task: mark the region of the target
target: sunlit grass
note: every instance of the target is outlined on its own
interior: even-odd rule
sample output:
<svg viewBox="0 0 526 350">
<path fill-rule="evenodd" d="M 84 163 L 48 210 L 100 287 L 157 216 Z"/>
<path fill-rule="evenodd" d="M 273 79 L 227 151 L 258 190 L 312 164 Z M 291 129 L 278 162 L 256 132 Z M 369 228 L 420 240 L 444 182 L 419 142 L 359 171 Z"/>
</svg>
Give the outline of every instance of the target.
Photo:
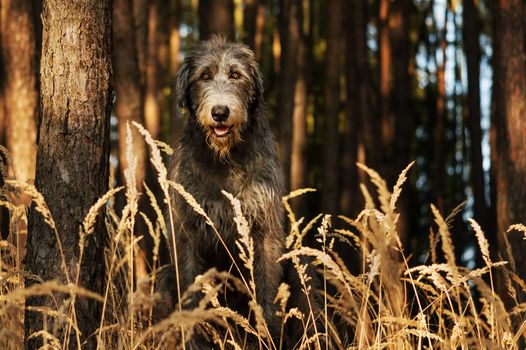
<svg viewBox="0 0 526 350">
<path fill-rule="evenodd" d="M 364 209 L 353 218 L 320 214 L 312 218 L 297 218 L 288 202 L 295 197 L 309 194 L 313 189 L 296 190 L 282 199 L 290 222 L 286 244 L 288 250 L 279 260 L 290 260 L 298 274 L 302 293 L 308 296 L 308 312 L 304 313 L 295 307 L 289 308 L 290 287 L 283 283 L 275 296 L 282 338 L 277 342 L 272 337 L 256 297 L 254 266 L 257 262 L 250 230 L 242 211 L 243 204 L 231 194 L 224 192 L 232 206 L 239 237 L 236 243 L 240 254 L 234 269 L 244 268 L 250 273 L 238 281 L 227 273 L 211 270 L 199 277 L 187 291 L 181 290 L 177 272 L 177 289 L 180 302 L 167 319 L 154 323 L 151 310 L 160 297 L 154 292 L 155 272 L 150 277 L 137 279 L 134 269 L 141 237 L 134 236 L 137 217 L 142 218 L 153 241 L 153 273 L 159 268 L 159 251 L 162 240 L 173 234 L 174 218 L 168 209 L 169 217 L 164 217 L 163 206 L 169 204 L 171 195 L 181 195 L 206 222 L 233 260 L 232 254 L 199 202 L 180 185 L 170 180 L 161 153 L 172 153 L 168 146 L 152 139 L 144 127 L 128 125 L 126 186 L 111 189 L 92 206 L 79 230 L 80 264 L 92 263 L 83 260 L 84 241 L 92 232 L 101 208 L 106 207 L 105 218 L 107 235 L 105 288 L 103 294 L 99 295 L 79 287 L 79 275 L 68 272 L 55 223 L 43 197 L 32 185 L 9 180 L 0 191 L 0 205 L 10 211 L 9 239 L 0 241 L 0 348 L 23 348 L 24 339 L 40 337 L 50 349 L 65 349 L 69 342 L 81 343 L 76 322 L 75 303 L 78 296 L 93 298 L 100 302 L 104 310 L 95 336 L 100 349 L 149 349 L 181 347 L 196 332 L 208 335 L 218 348 L 244 349 L 246 345 L 235 336 L 236 328 L 259 337 L 259 349 L 283 349 L 286 324 L 295 318 L 303 325 L 304 332 L 295 349 L 457 349 L 491 348 L 516 349 L 519 338 L 524 337 L 526 304 L 518 302 L 517 289 L 526 292 L 526 283 L 518 278 L 514 271 L 513 262 L 493 261 L 489 253 L 489 245 L 480 227 L 474 220 L 470 220 L 485 266 L 471 270 L 457 264 L 449 227 L 455 214 L 445 217 L 431 204 L 435 225 L 430 228 L 431 259 L 426 265 L 413 266 L 404 252 L 397 226 L 399 216 L 396 205 L 411 165 L 403 171 L 391 190 L 378 173 L 362 164 L 357 165 L 369 176 L 372 186 L 363 183 Z M 27 275 L 21 262 L 19 237 L 27 228 L 27 208 L 14 199 L 22 194 L 30 196 L 38 213 L 43 216 L 57 238 L 65 284 L 50 281 L 24 288 L 24 279 Z M 139 193 L 134 177 L 137 164 L 132 148 L 131 127 L 137 128 L 150 147 L 152 163 L 157 172 L 162 198 L 156 198 L 147 186 L 144 193 Z M 55 307 L 33 307 L 29 309 L 64 325 L 64 333 L 44 322 L 44 330 L 24 336 L 23 315 L 26 307 L 24 301 L 28 296 L 49 295 L 55 291 L 67 296 Z M 218 296 L 226 287 L 238 289 L 249 297 L 255 323 L 219 303 Z M 360 264 L 360 273 L 353 275 L 336 251 L 339 245 L 351 245 Z M 200 290 L 202 299 L 194 310 L 185 308 L 189 295 Z M 154 213 L 149 216 L 139 210 L 138 202 L 141 195 L 149 201 Z M 119 216 L 114 208 L 115 196 L 126 197 L 126 205 Z M 315 234 L 319 242 L 318 248 L 304 246 L 304 237 Z M 502 292 L 509 301 L 505 303 L 496 292 L 496 276 L 502 276 Z M 526 226 L 517 224 L 510 227 L 510 234 L 526 234 Z M 322 283 L 316 283 L 309 270 L 315 270 Z M 175 258 L 180 246 L 171 248 Z"/>
</svg>

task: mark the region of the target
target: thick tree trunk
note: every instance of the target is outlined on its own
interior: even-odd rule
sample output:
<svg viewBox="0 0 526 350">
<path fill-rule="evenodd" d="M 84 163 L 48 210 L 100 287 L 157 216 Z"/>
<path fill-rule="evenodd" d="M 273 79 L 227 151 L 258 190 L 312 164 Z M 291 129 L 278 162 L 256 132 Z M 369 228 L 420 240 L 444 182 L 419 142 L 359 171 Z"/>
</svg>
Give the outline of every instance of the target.
<svg viewBox="0 0 526 350">
<path fill-rule="evenodd" d="M 379 57 L 379 89 L 380 115 L 382 139 L 382 146 L 381 153 L 384 155 L 381 160 L 383 168 L 382 172 L 391 167 L 388 162 L 392 153 L 392 144 L 394 136 L 394 116 L 392 112 L 391 103 L 392 79 L 392 53 L 389 24 L 391 7 L 390 0 L 380 0 L 378 21 L 379 33 L 378 41 L 379 49 L 378 53 Z"/>
<path fill-rule="evenodd" d="M 133 15 L 130 0 L 113 0 L 113 57 L 114 83 L 116 95 L 116 99 L 115 108 L 118 119 L 119 141 L 119 166 L 122 179 L 124 179 L 123 172 L 128 166 L 126 158 L 126 126 L 128 122 L 134 121 L 142 124 L 144 123 L 143 112 L 143 94 L 141 90 L 140 78 Z M 142 185 L 145 178 L 146 152 L 146 146 L 143 137 L 137 132 L 135 128 L 132 128 L 133 138 L 133 152 L 137 159 L 137 170 L 135 174 L 137 185 L 142 193 Z"/>
<path fill-rule="evenodd" d="M 147 48 L 147 52 L 145 60 L 145 91 L 144 114 L 146 128 L 150 133 L 154 139 L 158 139 L 160 130 L 161 118 L 162 94 L 162 86 L 159 73 L 160 69 L 159 52 L 160 41 L 158 28 L 160 19 L 159 2 L 154 0 L 149 3 L 148 11 Z"/>
<path fill-rule="evenodd" d="M 109 151 L 109 123 L 111 105 L 111 0 L 100 0 L 95 2 L 79 0 L 46 0 L 43 9 L 43 52 L 41 64 L 41 119 L 38 142 L 36 187 L 43 195 L 54 218 L 63 252 L 62 257 L 54 232 L 33 207 L 30 214 L 30 229 L 26 262 L 28 272 L 44 280 L 58 279 L 63 282 L 74 281 L 79 261 L 79 226 L 89 209 L 108 188 Z M 80 286 L 101 294 L 104 286 L 104 244 L 106 235 L 101 214 L 94 230 L 84 246 L 84 256 L 80 269 Z M 94 348 L 96 339 L 92 336 L 100 321 L 101 304 L 88 298 L 78 297 L 76 303 L 76 319 L 81 335 L 81 341 L 87 341 L 81 348 L 86 349 Z M 46 297 L 31 297 L 26 302 L 27 306 L 47 306 L 53 309 L 63 307 L 64 295 L 55 294 L 54 298 Z M 27 311 L 25 319 L 26 325 L 26 337 L 43 328 L 41 313 Z M 52 324 L 48 318 L 48 331 L 52 333 L 52 326 L 59 326 L 58 336 L 64 337 L 62 326 Z M 76 349 L 78 344 L 71 339 L 60 339 Z M 35 348 L 39 339 L 28 341 L 26 348 Z M 27 286 L 36 282 L 32 279 L 27 281 Z"/>
<path fill-rule="evenodd" d="M 409 28 L 412 0 L 397 0 L 392 4 L 390 32 L 390 37 L 392 49 L 393 88 L 392 95 L 395 102 L 391 105 L 394 113 L 394 134 L 392 146 L 392 154 L 386 174 L 390 187 L 394 185 L 400 172 L 411 162 L 411 144 L 413 140 L 413 132 L 412 114 L 410 110 L 410 104 L 411 78 L 409 73 L 411 48 L 410 43 Z M 400 216 L 397 225 L 398 233 L 404 246 L 407 246 L 409 237 L 409 207 L 411 192 L 411 184 L 407 181 L 397 206 Z"/>
<path fill-rule="evenodd" d="M 437 71 L 436 75 L 437 81 L 437 92 L 436 107 L 437 119 L 434 132 L 434 159 L 433 164 L 434 182 L 434 188 L 435 200 L 437 208 L 443 213 L 445 209 L 445 198 L 444 194 L 445 190 L 445 152 L 444 148 L 447 113 L 446 100 L 445 72 L 446 62 L 446 55 L 447 43 L 446 39 L 447 31 L 448 9 L 445 9 L 445 23 L 440 38 L 440 46 L 442 61 L 436 60 L 437 64 Z"/>
<path fill-rule="evenodd" d="M 366 37 L 366 0 L 347 1 L 345 13 L 351 25 L 346 32 L 346 109 L 346 122 L 343 157 L 342 162 L 342 188 L 341 205 L 342 213 L 353 217 L 361 207 L 361 197 L 359 189 L 359 176 L 356 165 L 357 160 L 366 164 L 368 160 L 364 158 L 366 145 L 372 144 L 371 128 L 366 126 L 370 124 L 368 101 L 369 78 L 368 73 Z"/>
<path fill-rule="evenodd" d="M 326 66 L 325 99 L 325 122 L 324 177 L 323 196 L 322 201 L 324 213 L 335 214 L 339 211 L 339 166 L 340 162 L 339 141 L 340 86 L 340 76 L 342 64 L 343 52 L 343 1 L 339 0 L 334 0 L 327 3 L 329 20 L 328 24 Z"/>
<path fill-rule="evenodd" d="M 495 24 L 495 58 L 494 87 L 496 107 L 497 142 L 497 203 L 498 227 L 499 235 L 508 235 L 512 248 L 516 271 L 521 279 L 526 280 L 526 243 L 522 233 L 514 232 L 509 234 L 505 232 L 511 224 L 520 223 L 526 224 L 526 145 L 525 141 L 526 131 L 526 54 L 525 34 L 526 22 L 524 15 L 526 8 L 522 0 L 494 0 Z M 500 250 L 504 253 L 503 238 L 499 236 Z M 521 300 L 525 302 L 525 296 L 523 292 Z"/>
<path fill-rule="evenodd" d="M 219 34 L 227 37 L 230 39 L 234 39 L 234 5 L 233 0 L 199 0 L 199 33 L 202 40 L 210 38 L 214 34 Z"/>
<path fill-rule="evenodd" d="M 281 48 L 280 65 L 280 70 L 277 118 L 279 122 L 279 154 L 284 172 L 285 172 L 286 188 L 290 189 L 291 154 L 292 150 L 292 132 L 296 81 L 298 73 L 298 67 L 299 43 L 301 39 L 301 0 L 285 0 L 280 3 L 279 22 Z"/>
<path fill-rule="evenodd" d="M 5 79 L 6 73 L 4 60 L 2 50 L 3 43 L 1 41 L 5 31 L 6 23 L 6 11 L 5 4 L 0 0 L 0 145 L 5 146 L 6 128 L 5 98 Z"/>
<path fill-rule="evenodd" d="M 473 190 L 474 202 L 474 213 L 475 218 L 489 237 L 494 236 L 490 230 L 490 222 L 489 209 L 486 203 L 485 194 L 485 188 L 482 152 L 482 143 L 480 93 L 480 52 L 479 37 L 480 27 L 478 9 L 473 0 L 465 0 L 463 4 L 463 40 L 467 63 L 468 90 L 467 103 L 467 116 L 471 148 L 471 182 Z M 496 248 L 496 240 L 491 239 L 491 247 Z"/>
<path fill-rule="evenodd" d="M 5 16 L 2 33 L 2 49 L 5 84 L 3 88 L 6 116 L 6 143 L 12 160 L 10 169 L 14 169 L 14 174 L 18 180 L 25 181 L 34 179 L 36 159 L 36 124 L 38 109 L 37 67 L 36 42 L 36 33 L 34 5 L 32 0 L 3 0 L 2 9 Z"/>
<path fill-rule="evenodd" d="M 6 132 L 5 97 L 5 66 L 1 51 L 1 44 L 0 46 L 0 144 L 5 148 L 6 142 L 5 143 Z M 7 239 L 9 232 L 9 211 L 4 207 L 0 207 L 0 239 Z M 5 177 L 7 177 L 7 159 L 5 154 L 0 151 L 0 188 L 4 186 L 5 181 Z M 2 1 L 0 1 L 0 39 L 5 29 L 5 10 Z"/>
<path fill-rule="evenodd" d="M 306 157 L 307 135 L 306 124 L 308 91 L 307 93 L 308 66 L 308 57 L 307 34 L 303 32 L 303 12 L 300 8 L 298 23 L 300 32 L 300 39 L 298 42 L 298 52 L 296 60 L 297 73 L 294 94 L 294 106 L 292 120 L 292 134 L 290 167 L 290 189 L 294 190 L 306 187 Z M 301 197 L 293 201 L 293 210 L 300 216 L 306 215 L 306 198 Z"/>
</svg>

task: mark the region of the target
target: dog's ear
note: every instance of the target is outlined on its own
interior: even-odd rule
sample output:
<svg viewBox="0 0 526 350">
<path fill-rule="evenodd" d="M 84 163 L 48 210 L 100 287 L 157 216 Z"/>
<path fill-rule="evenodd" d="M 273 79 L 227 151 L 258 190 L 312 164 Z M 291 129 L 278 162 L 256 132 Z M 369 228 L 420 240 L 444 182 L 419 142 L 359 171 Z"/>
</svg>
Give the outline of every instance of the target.
<svg viewBox="0 0 526 350">
<path fill-rule="evenodd" d="M 187 108 L 188 89 L 190 84 L 190 63 L 185 61 L 180 68 L 177 76 L 176 89 L 176 99 L 177 105 L 181 108 Z"/>
<path fill-rule="evenodd" d="M 264 91 L 262 78 L 259 66 L 254 60 L 250 66 L 250 72 L 251 78 L 253 82 L 253 90 L 251 98 L 251 104 L 253 108 L 258 106 L 263 103 L 263 99 Z"/>
<path fill-rule="evenodd" d="M 255 58 L 254 52 L 247 46 L 243 44 L 238 44 L 241 53 L 240 55 L 243 61 L 247 62 L 247 65 L 250 78 L 251 79 L 253 88 L 251 94 L 250 105 L 249 109 L 254 109 L 263 103 L 263 97 L 264 91 L 262 78 L 259 66 Z"/>
</svg>

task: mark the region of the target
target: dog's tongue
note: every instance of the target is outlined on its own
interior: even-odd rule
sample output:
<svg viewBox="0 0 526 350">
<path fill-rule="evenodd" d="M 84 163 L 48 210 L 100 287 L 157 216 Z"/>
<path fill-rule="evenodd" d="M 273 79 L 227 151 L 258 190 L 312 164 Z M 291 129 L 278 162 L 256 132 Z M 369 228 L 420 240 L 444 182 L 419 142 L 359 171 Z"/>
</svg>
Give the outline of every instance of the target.
<svg viewBox="0 0 526 350">
<path fill-rule="evenodd" d="M 227 134 L 229 129 L 227 126 L 217 126 L 213 128 L 216 135 L 221 136 Z"/>
</svg>

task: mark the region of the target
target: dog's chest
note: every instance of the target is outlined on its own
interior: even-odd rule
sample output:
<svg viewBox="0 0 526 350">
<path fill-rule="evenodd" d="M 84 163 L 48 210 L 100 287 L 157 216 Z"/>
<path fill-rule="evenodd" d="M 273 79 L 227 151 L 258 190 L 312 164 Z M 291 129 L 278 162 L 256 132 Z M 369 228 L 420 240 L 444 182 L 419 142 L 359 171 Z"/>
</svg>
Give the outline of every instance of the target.
<svg viewBox="0 0 526 350">
<path fill-rule="evenodd" d="M 222 169 L 215 172 L 212 170 L 204 171 L 200 169 L 199 170 L 180 175 L 176 180 L 182 184 L 189 193 L 191 193 L 199 204 L 214 223 L 217 228 L 224 232 L 226 231 L 235 230 L 234 214 L 230 200 L 224 195 L 223 191 L 227 192 L 231 194 L 240 201 L 243 213 L 250 224 L 264 209 L 268 196 L 264 194 L 270 192 L 263 189 L 264 185 L 257 181 L 257 174 L 251 174 L 241 169 L 230 169 L 226 170 Z M 192 216 L 197 222 L 198 226 L 202 226 L 204 219 L 194 212 Z M 181 203 L 185 210 L 189 210 L 193 211 L 187 204 Z M 179 197 L 180 202 L 185 200 L 181 197 Z"/>
</svg>

